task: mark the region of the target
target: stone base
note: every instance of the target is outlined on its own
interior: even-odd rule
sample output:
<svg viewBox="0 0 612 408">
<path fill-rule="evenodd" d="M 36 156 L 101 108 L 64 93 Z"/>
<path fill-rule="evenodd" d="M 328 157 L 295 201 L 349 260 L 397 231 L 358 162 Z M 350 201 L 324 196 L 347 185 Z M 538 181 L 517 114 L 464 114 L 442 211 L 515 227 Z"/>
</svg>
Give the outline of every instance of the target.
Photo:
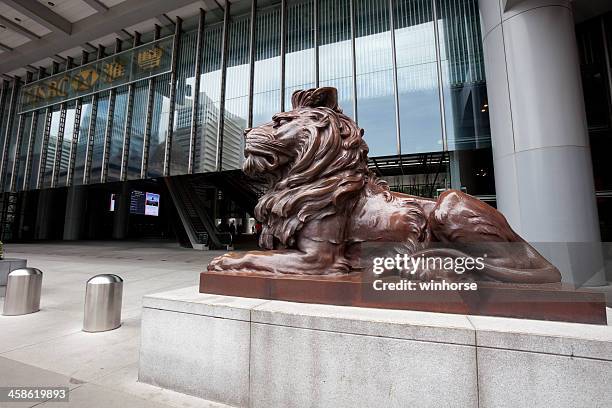
<svg viewBox="0 0 612 408">
<path fill-rule="evenodd" d="M 486 282 L 476 282 L 477 290 L 454 290 L 376 291 L 372 279 L 364 279 L 360 273 L 333 276 L 267 275 L 248 273 L 216 272 L 201 272 L 200 277 L 200 293 L 263 299 L 334 305 L 421 311 L 559 321 L 595 324 L 606 324 L 606 300 L 604 294 L 581 290 L 561 283 L 555 284 L 527 285 Z M 396 276 L 387 276 L 379 281 L 387 283 L 396 283 L 401 279 Z"/>
<path fill-rule="evenodd" d="M 0 260 L 0 286 L 7 286 L 7 280 L 8 274 L 14 270 L 27 267 L 27 259 L 5 258 Z"/>
<path fill-rule="evenodd" d="M 479 316 L 348 307 L 241 298 L 198 293 L 197 286 L 144 297 L 140 354 L 139 381 L 237 407 L 403 407 L 550 407 L 607 406 L 612 400 L 612 388 L 608 385 L 612 374 L 612 327 Z"/>
</svg>

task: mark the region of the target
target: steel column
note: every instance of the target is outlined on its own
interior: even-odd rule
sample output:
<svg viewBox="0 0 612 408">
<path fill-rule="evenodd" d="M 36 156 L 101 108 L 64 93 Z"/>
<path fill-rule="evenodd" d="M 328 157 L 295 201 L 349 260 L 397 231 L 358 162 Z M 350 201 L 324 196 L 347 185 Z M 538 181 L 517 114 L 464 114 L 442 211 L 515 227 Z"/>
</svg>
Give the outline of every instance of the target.
<svg viewBox="0 0 612 408">
<path fill-rule="evenodd" d="M 93 160 L 93 152 L 97 120 L 97 115 L 99 98 L 99 94 L 92 94 L 90 121 L 88 127 L 87 146 L 86 150 L 85 163 L 83 178 L 83 184 L 89 184 L 91 177 L 91 171 Z M 104 46 L 98 46 L 97 59 L 100 59 L 104 57 Z"/>
<path fill-rule="evenodd" d="M 6 101 L 8 89 L 8 81 L 3 81 L 0 87 L 0 128 L 2 124 L 2 119 L 4 116 L 4 110 L 6 105 Z"/>
<path fill-rule="evenodd" d="M 76 157 L 78 145 L 78 141 L 80 133 L 81 118 L 82 110 L 82 99 L 80 98 L 75 101 L 75 111 L 73 131 L 72 138 L 70 146 L 70 152 L 65 185 L 68 187 L 72 186 L 73 182 Z"/>
<path fill-rule="evenodd" d="M 315 87 L 319 88 L 320 84 L 320 68 L 319 70 L 320 64 L 319 41 L 319 0 L 313 0 L 314 10 L 314 53 L 315 75 Z"/>
<path fill-rule="evenodd" d="M 127 168 L 128 164 L 130 147 L 133 113 L 133 109 L 135 89 L 135 83 L 128 84 L 128 94 L 124 130 L 122 151 L 120 173 L 120 181 L 127 181 Z M 133 43 L 133 47 L 139 46 L 140 41 L 140 33 L 135 32 Z M 134 56 L 132 54 L 132 65 Z"/>
<path fill-rule="evenodd" d="M 65 125 L 67 110 L 67 103 L 62 103 L 60 109 L 60 117 L 58 133 L 56 144 L 55 155 L 55 159 L 53 165 L 51 185 L 51 188 L 57 187 L 58 177 L 59 179 L 59 173 L 61 166 L 61 158 L 63 147 L 63 141 L 65 129 Z"/>
<path fill-rule="evenodd" d="M 88 127 L 87 145 L 85 159 L 85 163 L 83 177 L 83 184 L 89 184 L 93 159 L 93 151 L 96 128 L 97 119 L 97 115 L 99 96 L 98 94 L 93 94 L 91 102 L 91 110 L 90 119 Z"/>
<path fill-rule="evenodd" d="M 182 24 L 182 20 L 178 16 L 175 26 L 175 36 L 173 40 L 173 52 L 171 65 L 172 69 L 171 73 L 170 90 L 170 102 L 168 123 L 164 153 L 163 176 L 170 176 L 170 166 L 172 147 L 172 141 L 174 130 L 174 113 L 176 105 L 177 70 L 177 65 L 179 54 L 180 40 Z"/>
<path fill-rule="evenodd" d="M 43 137 L 41 145 L 39 166 L 36 187 L 37 189 L 41 189 L 43 185 L 46 166 L 47 153 L 49 141 L 51 124 L 52 116 L 52 111 L 51 107 L 47 107 L 45 111 L 45 125 L 43 133 Z"/>
<path fill-rule="evenodd" d="M 285 96 L 286 92 L 285 88 L 286 78 L 285 72 L 286 64 L 287 33 L 287 7 L 286 0 L 281 0 L 281 26 L 280 30 L 281 32 L 280 53 L 281 59 L 280 63 L 281 77 L 280 91 L 281 107 L 281 112 L 285 112 Z"/>
<path fill-rule="evenodd" d="M 16 138 L 15 153 L 14 152 L 12 171 L 9 186 L 9 192 L 15 192 L 16 186 L 16 179 L 19 166 L 19 160 L 21 152 L 21 144 L 25 126 L 25 114 L 20 114 L 19 116 L 17 132 Z"/>
<path fill-rule="evenodd" d="M 224 12 L 223 34 L 222 45 L 221 69 L 220 103 L 217 136 L 217 144 L 216 167 L 216 171 L 222 171 L 223 140 L 223 136 L 225 116 L 225 102 L 226 80 L 228 45 L 228 37 L 230 13 L 230 3 L 226 1 Z"/>
<path fill-rule="evenodd" d="M 200 80 L 202 63 L 201 65 L 204 32 L 205 16 L 204 10 L 200 9 L 197 33 L 196 54 L 195 58 L 194 79 L 193 101 L 191 119 L 190 138 L 188 167 L 188 174 L 194 174 L 195 163 L 196 143 L 199 123 L 200 101 Z"/>
<path fill-rule="evenodd" d="M 441 49 L 439 32 L 437 7 L 436 0 L 432 0 L 433 16 L 433 23 L 435 46 L 436 52 L 437 74 L 439 98 L 439 103 L 441 123 L 443 150 L 448 152 L 447 128 L 445 113 L 445 100 L 441 56 Z"/>
<path fill-rule="evenodd" d="M 393 83 L 395 107 L 396 135 L 396 142 L 397 154 L 401 156 L 401 135 L 400 107 L 398 83 L 397 51 L 396 47 L 395 26 L 395 14 L 393 9 L 394 5 L 394 0 L 388 0 L 389 10 L 390 29 L 391 37 L 392 56 L 393 76 Z M 403 168 L 400 164 L 400 168 L 403 172 Z"/>
<path fill-rule="evenodd" d="M 22 189 L 25 190 L 29 189 L 31 174 L 32 176 L 32 168 L 31 170 L 32 162 L 32 158 L 34 150 L 35 140 L 39 117 L 39 112 L 34 110 L 30 127 L 28 145 L 26 157 L 25 169 L 24 178 Z"/>
<path fill-rule="evenodd" d="M 150 146 L 150 140 L 151 134 L 155 95 L 155 79 L 151 77 L 148 81 L 147 104 L 143 142 L 143 147 L 140 178 L 145 180 L 148 170 L 148 161 Z M 157 24 L 155 27 L 154 40 L 158 40 L 160 37 L 161 27 Z"/>
<path fill-rule="evenodd" d="M 107 180 L 109 162 L 110 156 L 110 150 L 112 138 L 112 134 L 114 122 L 114 113 L 116 97 L 116 88 L 114 88 L 109 91 L 109 103 L 107 111 L 107 119 L 104 137 L 103 148 L 102 164 L 100 182 L 104 184 Z"/>
<path fill-rule="evenodd" d="M 247 128 L 252 128 L 253 124 L 253 111 L 254 89 L 255 58 L 255 43 L 256 29 L 257 7 L 257 0 L 251 0 L 251 18 L 250 27 L 249 50 L 249 80 L 248 103 L 248 111 Z"/>
<path fill-rule="evenodd" d="M 13 193 L 16 189 L 16 180 L 17 174 L 19 170 L 21 151 L 21 146 L 24 132 L 25 128 L 25 122 L 26 114 L 20 114 L 19 117 L 18 129 L 17 133 L 15 149 L 15 153 L 13 159 L 13 164 L 11 177 L 9 190 Z M 33 73 L 28 71 L 26 78 L 26 83 L 32 82 L 33 78 Z M 34 116 L 36 112 L 32 113 L 32 117 Z"/>
<path fill-rule="evenodd" d="M 2 151 L 2 155 L 0 163 L 0 189 L 3 189 L 4 183 L 6 177 L 6 173 L 8 156 L 8 152 L 10 145 L 10 141 L 11 131 L 13 126 L 16 106 L 17 100 L 19 80 L 16 77 L 13 81 L 13 85 L 9 102 L 9 108 L 6 125 L 5 132 L 5 137 Z"/>
<path fill-rule="evenodd" d="M 357 79 L 356 56 L 356 24 L 355 13 L 354 0 L 350 0 L 349 6 L 350 8 L 350 19 L 351 41 L 352 70 L 352 83 L 353 93 L 352 98 L 353 110 L 353 114 L 355 122 L 358 123 L 358 116 L 357 93 Z"/>
</svg>

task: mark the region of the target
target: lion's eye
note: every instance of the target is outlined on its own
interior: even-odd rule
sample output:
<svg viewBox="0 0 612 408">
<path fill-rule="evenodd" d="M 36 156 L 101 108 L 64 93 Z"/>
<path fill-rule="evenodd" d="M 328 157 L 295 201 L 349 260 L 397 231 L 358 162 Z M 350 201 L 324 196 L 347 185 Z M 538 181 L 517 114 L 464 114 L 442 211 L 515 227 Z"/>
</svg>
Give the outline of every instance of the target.
<svg viewBox="0 0 612 408">
<path fill-rule="evenodd" d="M 290 120 L 289 119 L 279 118 L 275 118 L 273 127 L 276 128 L 278 128 L 290 122 Z"/>
</svg>

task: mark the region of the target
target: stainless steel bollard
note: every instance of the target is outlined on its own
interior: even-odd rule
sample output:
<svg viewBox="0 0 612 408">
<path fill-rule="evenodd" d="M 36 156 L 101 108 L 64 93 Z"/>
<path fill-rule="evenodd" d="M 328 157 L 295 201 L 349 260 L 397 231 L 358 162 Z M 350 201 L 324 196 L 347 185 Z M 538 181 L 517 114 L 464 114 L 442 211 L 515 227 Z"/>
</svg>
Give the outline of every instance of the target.
<svg viewBox="0 0 612 408">
<path fill-rule="evenodd" d="M 121 313 L 122 301 L 123 281 L 121 277 L 111 274 L 101 274 L 93 277 L 87 281 L 86 288 L 84 311 L 83 331 L 88 332 L 98 332 L 112 330 L 121 326 Z"/>
<path fill-rule="evenodd" d="M 3 315 L 11 316 L 27 314 L 36 312 L 40 310 L 40 305 L 42 281 L 43 273 L 39 270 L 35 268 L 21 268 L 13 271 L 8 274 L 4 304 Z"/>
</svg>

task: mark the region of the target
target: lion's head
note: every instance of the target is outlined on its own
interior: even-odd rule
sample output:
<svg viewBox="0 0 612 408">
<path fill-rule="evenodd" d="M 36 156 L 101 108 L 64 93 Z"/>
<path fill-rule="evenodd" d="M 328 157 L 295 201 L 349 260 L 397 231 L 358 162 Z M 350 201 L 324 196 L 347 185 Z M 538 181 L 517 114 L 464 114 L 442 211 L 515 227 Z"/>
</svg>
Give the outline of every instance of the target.
<svg viewBox="0 0 612 408">
<path fill-rule="evenodd" d="M 294 244 L 294 235 L 308 221 L 345 211 L 354 204 L 353 198 L 357 196 L 371 176 L 367 164 L 368 147 L 363 138 L 363 132 L 352 119 L 343 114 L 337 103 L 337 92 L 335 88 L 320 88 L 294 92 L 292 98 L 293 110 L 276 114 L 270 122 L 246 132 L 246 138 L 244 172 L 253 177 L 265 178 L 270 184 L 268 192 L 261 198 L 255 210 L 255 217 L 263 222 L 264 227 L 260 243 L 264 248 L 271 249 L 277 246 L 290 247 Z"/>
</svg>

